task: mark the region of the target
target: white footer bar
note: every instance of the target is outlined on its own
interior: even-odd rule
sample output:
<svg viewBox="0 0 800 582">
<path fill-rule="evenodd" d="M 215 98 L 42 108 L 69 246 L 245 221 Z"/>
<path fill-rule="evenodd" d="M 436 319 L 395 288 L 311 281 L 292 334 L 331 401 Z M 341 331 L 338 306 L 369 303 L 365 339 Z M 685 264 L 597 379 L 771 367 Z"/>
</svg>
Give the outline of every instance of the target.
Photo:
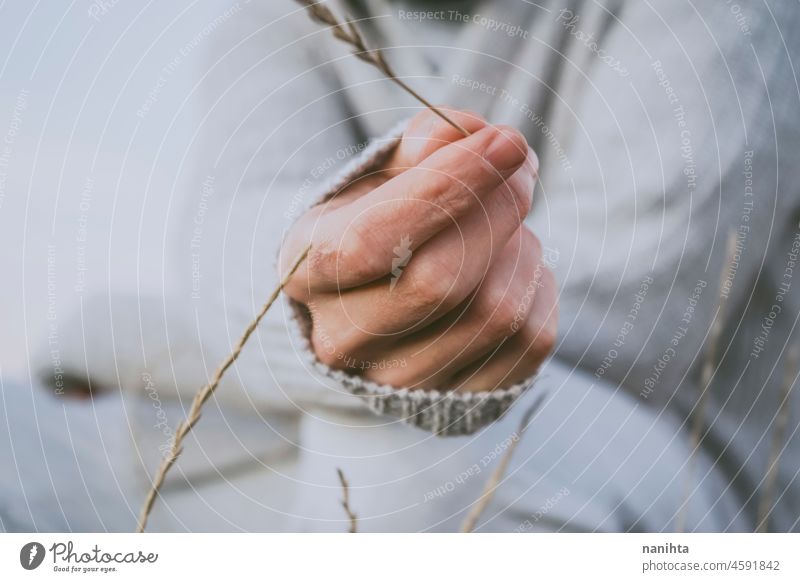
<svg viewBox="0 0 800 582">
<path fill-rule="evenodd" d="M 708 580 L 765 581 L 800 580 L 800 534 L 355 534 L 0 534 L 0 580 L 99 579 L 113 581 L 136 580 L 188 579 L 187 575 L 227 582 L 250 580 L 303 580 L 392 581 L 413 582 L 440 579 L 451 581 L 582 580 Z"/>
</svg>

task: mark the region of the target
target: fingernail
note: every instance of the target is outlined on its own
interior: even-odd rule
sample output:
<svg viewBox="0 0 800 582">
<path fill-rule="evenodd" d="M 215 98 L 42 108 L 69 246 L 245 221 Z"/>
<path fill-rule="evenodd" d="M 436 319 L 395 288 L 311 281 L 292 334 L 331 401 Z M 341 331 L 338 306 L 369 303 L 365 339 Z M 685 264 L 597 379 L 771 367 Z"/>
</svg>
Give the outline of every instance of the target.
<svg viewBox="0 0 800 582">
<path fill-rule="evenodd" d="M 516 168 L 525 161 L 527 150 L 527 146 L 524 139 L 519 132 L 512 128 L 504 127 L 500 131 L 493 139 L 487 148 L 484 154 L 484 158 L 494 167 L 500 171 L 505 171 Z"/>
</svg>

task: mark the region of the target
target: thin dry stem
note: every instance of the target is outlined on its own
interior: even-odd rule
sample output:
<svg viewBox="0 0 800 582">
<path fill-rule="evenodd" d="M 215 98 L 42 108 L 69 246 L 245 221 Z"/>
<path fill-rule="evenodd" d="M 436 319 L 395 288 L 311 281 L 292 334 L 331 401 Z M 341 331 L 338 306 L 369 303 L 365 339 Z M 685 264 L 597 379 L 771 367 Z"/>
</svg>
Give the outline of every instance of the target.
<svg viewBox="0 0 800 582">
<path fill-rule="evenodd" d="M 512 441 L 506 450 L 497 467 L 487 481 L 481 496 L 472 507 L 462 524 L 461 529 L 462 533 L 472 533 L 481 515 L 490 502 L 507 469 L 509 463 L 516 447 L 522 439 L 524 434 L 528 427 L 533 416 L 540 406 L 544 399 L 544 395 L 540 395 L 524 414 L 521 420 L 516 433 L 519 437 Z"/>
<path fill-rule="evenodd" d="M 314 21 L 330 27 L 334 37 L 353 47 L 354 56 L 378 69 L 389 79 L 411 95 L 434 113 L 461 133 L 465 137 L 471 134 L 462 125 L 449 117 L 442 111 L 424 98 L 398 77 L 385 59 L 381 49 L 369 49 L 353 20 L 346 19 L 342 22 L 321 2 L 314 0 L 295 0 L 300 4 L 304 6 L 309 17 Z"/>
<path fill-rule="evenodd" d="M 756 532 L 760 533 L 767 532 L 769 517 L 774 503 L 775 487 L 778 474 L 777 470 L 785 439 L 785 430 L 789 420 L 789 403 L 800 361 L 800 345 L 795 345 L 790 349 L 787 359 L 783 388 L 780 394 L 780 405 L 774 423 L 769 461 L 763 487 L 763 494 L 759 502 Z"/>
<path fill-rule="evenodd" d="M 150 514 L 161 487 L 169 470 L 175 463 L 182 452 L 184 439 L 200 419 L 202 406 L 214 393 L 227 369 L 236 361 L 249 338 L 267 312 L 273 304 L 288 281 L 306 258 L 311 248 L 309 244 L 295 261 L 290 269 L 278 285 L 273 291 L 257 316 L 248 326 L 233 350 L 226 358 L 216 371 L 210 382 L 198 391 L 194 397 L 187 417 L 177 426 L 169 454 L 163 459 L 142 507 L 136 532 L 140 533 L 144 531 Z"/>
<path fill-rule="evenodd" d="M 337 472 L 342 488 L 343 494 L 342 505 L 349 519 L 350 524 L 349 527 L 349 533 L 357 533 L 357 515 L 352 510 L 350 505 L 349 490 L 349 484 L 343 472 L 340 468 L 337 468 Z"/>
<path fill-rule="evenodd" d="M 736 236 L 732 231 L 728 236 L 726 248 L 726 258 L 723 264 L 718 287 L 719 298 L 716 317 L 713 321 L 709 337 L 708 351 L 702 365 L 700 383 L 701 391 L 693 413 L 693 419 L 690 435 L 690 456 L 687 468 L 684 499 L 676 519 L 675 531 L 679 533 L 684 531 L 693 480 L 694 467 L 700 446 L 704 437 L 703 428 L 707 399 L 711 381 L 715 372 L 719 340 L 722 330 L 725 313 L 724 307 L 727 302 L 727 294 L 722 293 L 727 268 L 733 261 L 736 249 Z"/>
</svg>

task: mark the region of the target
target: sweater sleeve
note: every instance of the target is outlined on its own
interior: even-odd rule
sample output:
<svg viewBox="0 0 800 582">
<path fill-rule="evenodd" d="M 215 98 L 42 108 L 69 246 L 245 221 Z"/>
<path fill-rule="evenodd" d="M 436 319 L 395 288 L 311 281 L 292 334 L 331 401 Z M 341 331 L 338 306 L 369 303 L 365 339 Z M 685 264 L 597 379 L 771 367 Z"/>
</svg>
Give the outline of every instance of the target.
<svg viewBox="0 0 800 582">
<path fill-rule="evenodd" d="M 312 320 L 307 310 L 298 302 L 288 299 L 291 310 L 290 328 L 294 336 L 294 345 L 298 346 L 306 369 L 315 371 L 349 394 L 359 397 L 366 406 L 376 414 L 393 416 L 407 423 L 441 436 L 470 434 L 501 417 L 518 397 L 534 382 L 536 374 L 508 388 L 474 392 L 441 391 L 412 389 L 379 384 L 328 366 L 317 358 L 311 346 Z M 373 169 L 397 146 L 407 123 L 403 121 L 381 138 L 372 141 L 367 148 L 312 197 L 310 207 L 325 202 L 349 183 Z"/>
</svg>

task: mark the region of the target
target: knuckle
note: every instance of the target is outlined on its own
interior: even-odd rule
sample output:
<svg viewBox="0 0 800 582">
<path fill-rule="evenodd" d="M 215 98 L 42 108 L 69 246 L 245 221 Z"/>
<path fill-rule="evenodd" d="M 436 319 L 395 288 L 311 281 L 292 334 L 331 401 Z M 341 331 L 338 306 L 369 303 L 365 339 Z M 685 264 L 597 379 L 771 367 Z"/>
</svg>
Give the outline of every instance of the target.
<svg viewBox="0 0 800 582">
<path fill-rule="evenodd" d="M 444 213 L 453 223 L 475 206 L 476 202 L 481 196 L 481 192 L 471 180 L 461 180 L 455 176 L 457 167 L 470 163 L 470 159 L 462 157 L 471 155 L 462 151 L 456 151 L 452 167 L 454 168 L 453 172 L 431 172 L 427 178 L 426 190 L 432 193 L 428 198 L 435 201 L 435 207 L 425 209 L 429 212 Z"/>
<path fill-rule="evenodd" d="M 382 241 L 378 240 L 373 233 L 380 230 L 380 225 L 371 227 L 365 220 L 358 220 L 352 223 L 341 243 L 341 254 L 340 269 L 345 268 L 349 278 L 365 282 L 376 278 L 385 273 L 388 269 L 383 259 L 384 255 L 376 251 L 384 246 Z"/>
<path fill-rule="evenodd" d="M 308 270 L 329 281 L 334 282 L 345 279 L 365 280 L 374 277 L 379 270 L 375 253 L 369 250 L 374 247 L 365 236 L 363 230 L 355 222 L 339 240 L 335 241 L 330 239 L 314 243 L 307 260 L 308 264 Z"/>
<path fill-rule="evenodd" d="M 337 266 L 339 262 L 339 247 L 330 241 L 314 241 L 307 257 L 306 261 L 308 270 L 318 274 L 325 278 L 329 279 L 331 275 L 336 273 Z"/>
<path fill-rule="evenodd" d="M 494 323 L 492 329 L 494 336 L 500 339 L 514 335 L 518 331 L 525 308 L 522 299 L 518 301 L 510 298 L 505 298 L 498 306 L 497 310 L 493 319 Z"/>
<path fill-rule="evenodd" d="M 478 304 L 477 308 L 479 316 L 487 332 L 495 339 L 500 339 L 515 334 L 527 314 L 527 307 L 522 294 L 515 292 L 511 286 L 487 284 L 478 294 L 476 298 Z"/>
<path fill-rule="evenodd" d="M 461 215 L 473 206 L 475 197 L 478 193 L 472 189 L 472 181 L 468 179 L 464 180 L 460 179 L 458 169 L 471 163 L 472 154 L 466 150 L 451 145 L 446 147 L 448 159 L 444 164 L 440 160 L 429 162 L 427 161 L 409 171 L 409 190 L 404 197 L 409 201 L 424 201 L 419 210 L 426 213 L 434 212 L 439 213 L 446 213 L 452 219 Z"/>
<path fill-rule="evenodd" d="M 407 275 L 408 283 L 408 291 L 412 296 L 411 302 L 419 309 L 426 311 L 432 310 L 440 306 L 449 309 L 454 307 L 452 298 L 457 276 L 450 267 L 437 260 L 426 256 L 423 260 L 410 263 Z"/>
</svg>

